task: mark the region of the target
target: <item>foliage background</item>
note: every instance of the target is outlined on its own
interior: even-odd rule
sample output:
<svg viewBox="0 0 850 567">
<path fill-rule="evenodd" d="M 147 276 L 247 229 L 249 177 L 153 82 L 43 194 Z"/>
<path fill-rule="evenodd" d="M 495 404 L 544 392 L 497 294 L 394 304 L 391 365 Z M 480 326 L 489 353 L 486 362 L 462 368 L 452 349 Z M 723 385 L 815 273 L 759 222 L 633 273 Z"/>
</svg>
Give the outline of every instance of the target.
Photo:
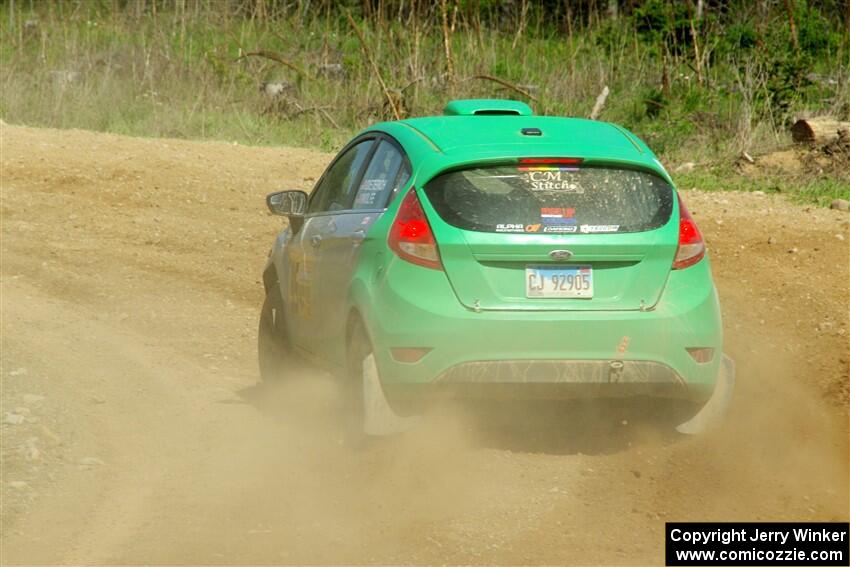
<svg viewBox="0 0 850 567">
<path fill-rule="evenodd" d="M 792 180 L 767 173 L 754 178 L 741 175 L 737 164 L 743 151 L 755 156 L 789 146 L 788 126 L 795 118 L 823 114 L 850 121 L 850 6 L 847 0 L 580 0 L 440 0 L 371 0 L 334 2 L 327 0 L 6 0 L 0 7 L 0 116 L 4 121 L 64 128 L 83 128 L 135 135 L 222 139 L 251 144 L 310 145 L 333 151 L 368 123 L 393 116 L 382 83 L 404 114 L 437 114 L 449 99 L 467 97 L 507 97 L 528 100 L 539 114 L 587 116 L 604 85 L 611 89 L 600 118 L 622 124 L 644 138 L 670 167 L 691 161 L 697 166 L 680 176 L 680 182 L 708 188 L 734 188 L 788 191 L 799 197 L 820 202 L 850 194 L 850 178 L 843 166 L 814 168 Z M 360 32 L 381 76 L 373 71 L 353 24 Z"/>
</svg>

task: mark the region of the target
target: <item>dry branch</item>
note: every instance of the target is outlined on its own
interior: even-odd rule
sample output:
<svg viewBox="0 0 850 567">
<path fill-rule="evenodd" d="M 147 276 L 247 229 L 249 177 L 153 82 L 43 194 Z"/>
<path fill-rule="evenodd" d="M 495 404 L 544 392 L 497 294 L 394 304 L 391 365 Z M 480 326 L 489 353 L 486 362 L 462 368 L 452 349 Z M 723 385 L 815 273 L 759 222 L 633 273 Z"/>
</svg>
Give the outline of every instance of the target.
<svg viewBox="0 0 850 567">
<path fill-rule="evenodd" d="M 398 89 L 400 93 L 403 93 L 408 89 L 419 82 L 423 81 L 426 77 L 421 76 L 412 80 L 406 85 L 402 88 Z"/>
<path fill-rule="evenodd" d="M 494 82 L 512 90 L 526 97 L 535 102 L 539 102 L 537 98 L 527 90 L 502 79 L 489 75 L 483 74 L 479 74 L 468 77 L 466 80 L 476 80 L 474 79 L 486 80 Z"/>
<path fill-rule="evenodd" d="M 375 62 L 371 55 L 362 32 L 355 22 L 350 12 L 346 12 L 347 19 L 357 35 L 364 53 L 372 69 L 373 73 L 378 81 L 382 89 L 387 102 L 391 109 L 396 120 L 400 120 L 402 118 L 396 103 L 385 83 Z"/>
<path fill-rule="evenodd" d="M 298 115 L 310 112 L 315 112 L 320 114 L 326 118 L 336 129 L 340 129 L 339 125 L 327 111 L 327 107 L 321 106 L 305 107 L 301 107 L 299 103 L 294 103 L 297 108 L 295 112 L 291 113 L 290 118 L 293 118 Z"/>
<path fill-rule="evenodd" d="M 597 97 L 593 108 L 589 116 L 590 120 L 596 120 L 600 114 L 604 106 L 610 91 L 609 90 L 608 86 L 604 86 L 604 87 L 600 93 Z"/>
<path fill-rule="evenodd" d="M 694 21 L 694 17 L 690 17 L 690 30 L 694 52 L 694 57 L 695 71 L 697 76 L 699 86 L 703 86 L 702 60 L 699 47 L 699 38 Z M 689 8 L 693 9 L 693 5 L 689 3 Z"/>
<path fill-rule="evenodd" d="M 278 96 L 266 108 L 263 113 L 266 114 L 275 114 L 283 117 L 289 121 L 303 114 L 310 113 L 315 113 L 320 115 L 330 123 L 335 129 L 340 129 L 339 125 L 333 117 L 327 112 L 328 106 L 305 106 L 295 98 L 290 96 Z"/>
<path fill-rule="evenodd" d="M 260 57 L 272 60 L 281 64 L 293 70 L 300 76 L 305 76 L 304 71 L 294 64 L 285 59 L 277 53 L 266 50 L 256 50 L 258 51 L 247 52 L 236 58 L 236 62 L 250 56 Z"/>
<path fill-rule="evenodd" d="M 816 117 L 818 118 L 802 119 L 795 122 L 791 128 L 792 137 L 795 143 L 813 143 L 819 145 L 823 145 L 831 143 L 837 140 L 840 137 L 839 130 L 850 129 L 850 122 L 842 122 L 830 117 Z"/>
<path fill-rule="evenodd" d="M 796 52 L 799 52 L 799 44 L 795 21 L 794 17 L 795 1 L 793 0 L 784 0 L 786 10 L 789 20 L 790 37 L 791 37 L 792 44 Z"/>
<path fill-rule="evenodd" d="M 448 21 L 448 13 L 446 0 L 441 0 L 440 7 L 441 11 L 442 29 L 444 48 L 446 63 L 446 75 L 450 90 L 453 90 L 455 83 L 455 77 L 451 47 L 452 43 L 452 33 L 454 29 L 454 22 L 450 28 Z"/>
<path fill-rule="evenodd" d="M 520 20 L 517 27 L 517 30 L 512 43 L 512 49 L 516 49 L 518 43 L 522 35 L 527 24 L 527 15 L 529 7 L 529 3 L 527 0 L 523 0 L 520 11 Z"/>
</svg>

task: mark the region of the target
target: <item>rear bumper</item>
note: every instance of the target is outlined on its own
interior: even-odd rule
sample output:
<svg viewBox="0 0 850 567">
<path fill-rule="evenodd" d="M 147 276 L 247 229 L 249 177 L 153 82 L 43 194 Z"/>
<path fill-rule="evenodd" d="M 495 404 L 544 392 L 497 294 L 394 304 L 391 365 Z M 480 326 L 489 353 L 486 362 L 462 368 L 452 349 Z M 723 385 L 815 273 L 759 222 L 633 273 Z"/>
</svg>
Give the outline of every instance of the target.
<svg viewBox="0 0 850 567">
<path fill-rule="evenodd" d="M 585 361 L 567 360 L 515 360 L 498 360 L 494 361 L 468 362 L 458 364 L 451 367 L 437 377 L 433 383 L 509 383 L 594 384 L 659 384 L 684 385 L 684 380 L 671 368 L 664 364 L 652 361 L 614 360 L 607 361 L 589 360 Z"/>
<path fill-rule="evenodd" d="M 553 400 L 608 399 L 639 397 L 662 398 L 702 405 L 710 398 L 713 388 L 710 384 L 689 384 L 668 365 L 652 361 L 574 361 L 570 360 L 548 361 L 519 360 L 515 361 L 485 361 L 461 363 L 451 367 L 427 384 L 413 384 L 384 380 L 384 388 L 389 399 L 395 402 L 434 398 Z"/>
<path fill-rule="evenodd" d="M 369 302 L 372 309 L 362 311 L 371 335 L 381 380 L 389 397 L 450 393 L 490 396 L 504 392 L 511 396 L 557 398 L 650 396 L 704 402 L 715 388 L 722 355 L 722 329 L 718 302 L 706 260 L 685 270 L 672 272 L 658 305 L 647 311 L 474 311 L 461 306 L 444 273 L 394 261 L 373 289 L 380 297 Z M 415 364 L 396 361 L 392 356 L 392 347 L 430 348 L 429 352 Z M 713 360 L 698 364 L 685 349 L 695 347 L 715 349 Z"/>
<path fill-rule="evenodd" d="M 700 403 L 705 402 L 711 394 L 710 386 L 690 385 L 672 368 L 660 362 L 627 360 L 585 361 L 564 360 L 554 361 L 494 361 L 462 363 L 449 368 L 432 382 L 435 389 L 463 396 L 492 396 L 499 397 L 503 394 L 513 397 L 539 399 L 616 398 L 638 396 L 645 396 L 688 400 Z"/>
</svg>

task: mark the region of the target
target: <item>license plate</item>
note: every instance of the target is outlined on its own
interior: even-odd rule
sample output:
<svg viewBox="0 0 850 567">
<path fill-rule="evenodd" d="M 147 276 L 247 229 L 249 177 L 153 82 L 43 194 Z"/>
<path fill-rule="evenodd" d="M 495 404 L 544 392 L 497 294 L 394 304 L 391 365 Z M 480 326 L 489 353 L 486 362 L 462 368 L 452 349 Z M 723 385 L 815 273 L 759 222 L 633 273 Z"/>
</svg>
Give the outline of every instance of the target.
<svg viewBox="0 0 850 567">
<path fill-rule="evenodd" d="M 525 270 L 526 282 L 526 298 L 575 298 L 588 299 L 593 297 L 593 275 L 591 266 L 563 266 L 527 265 Z"/>
</svg>

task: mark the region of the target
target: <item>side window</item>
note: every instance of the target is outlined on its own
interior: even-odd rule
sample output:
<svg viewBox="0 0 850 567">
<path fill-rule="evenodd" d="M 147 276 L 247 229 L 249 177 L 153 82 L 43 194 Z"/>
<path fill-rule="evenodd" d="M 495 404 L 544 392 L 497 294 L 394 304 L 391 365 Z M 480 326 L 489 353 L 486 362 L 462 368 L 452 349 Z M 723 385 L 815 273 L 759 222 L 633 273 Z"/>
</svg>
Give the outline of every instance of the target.
<svg viewBox="0 0 850 567">
<path fill-rule="evenodd" d="M 326 171 L 309 204 L 307 214 L 313 213 L 348 209 L 353 186 L 374 142 L 370 140 L 365 140 L 352 147 L 339 157 L 330 168 Z"/>
<path fill-rule="evenodd" d="M 407 164 L 403 163 L 398 173 L 389 198 L 385 204 L 387 207 L 395 199 L 401 189 L 406 185 L 410 178 L 411 172 Z"/>
<path fill-rule="evenodd" d="M 403 165 L 398 175 L 393 189 L 393 193 L 395 193 L 400 189 L 404 187 L 410 178 L 411 174 L 410 170 L 406 164 Z"/>
<path fill-rule="evenodd" d="M 403 156 L 394 145 L 384 140 L 380 144 L 374 154 L 359 187 L 353 206 L 354 209 L 375 209 L 384 207 L 390 194 L 396 189 L 396 183 L 399 176 L 399 171 L 403 164 Z"/>
</svg>

